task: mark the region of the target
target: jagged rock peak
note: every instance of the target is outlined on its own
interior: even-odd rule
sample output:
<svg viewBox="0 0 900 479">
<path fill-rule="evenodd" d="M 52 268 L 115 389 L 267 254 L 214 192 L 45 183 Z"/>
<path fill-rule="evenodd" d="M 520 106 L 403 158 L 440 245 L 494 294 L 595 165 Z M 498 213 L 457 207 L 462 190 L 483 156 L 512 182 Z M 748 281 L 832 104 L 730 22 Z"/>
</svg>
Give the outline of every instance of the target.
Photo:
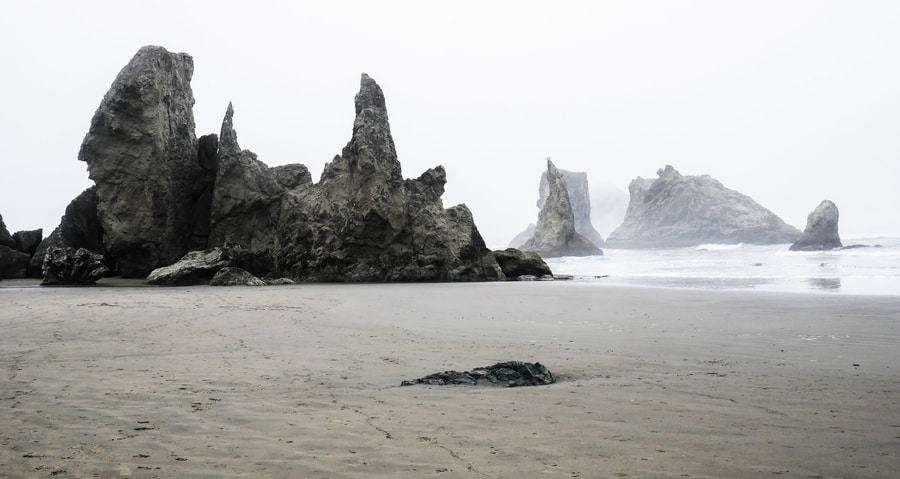
<svg viewBox="0 0 900 479">
<path fill-rule="evenodd" d="M 808 215 L 806 227 L 798 239 L 791 245 L 790 250 L 795 251 L 809 251 L 827 250 L 843 247 L 838 233 L 839 211 L 835 204 L 829 200 L 824 200 Z"/>
<path fill-rule="evenodd" d="M 675 179 L 683 177 L 674 167 L 670 165 L 666 165 L 665 168 L 661 168 L 657 170 L 657 175 L 662 179 Z"/>
<path fill-rule="evenodd" d="M 603 255 L 602 251 L 589 240 L 576 231 L 574 214 L 569 197 L 565 178 L 548 157 L 547 162 L 547 177 L 549 188 L 547 197 L 539 214 L 533 237 L 520 248 L 524 251 L 533 251 L 545 257 L 574 256 Z"/>
<path fill-rule="evenodd" d="M 234 109 L 231 101 L 229 103 L 222 124 L 219 137 L 219 155 L 238 155 L 241 151 L 238 141 L 236 132 L 233 125 Z"/>
<path fill-rule="evenodd" d="M 355 107 L 356 115 L 351 139 L 342 151 L 343 161 L 348 163 L 345 167 L 365 169 L 370 170 L 377 165 L 385 168 L 392 186 L 398 187 L 402 181 L 402 173 L 395 146 L 391 133 L 388 116 L 383 93 L 379 85 L 367 74 L 363 73 L 361 79 L 359 92 L 355 95 Z M 340 162 L 337 157 L 333 163 L 338 167 Z M 327 171 L 322 176 L 326 177 Z"/>
<path fill-rule="evenodd" d="M 103 238 L 106 249 L 116 261 L 123 276 L 144 276 L 157 267 L 175 261 L 193 246 L 193 211 L 196 200 L 194 189 L 202 172 L 197 160 L 197 143 L 193 113 L 194 99 L 190 83 L 194 68 L 193 59 L 185 53 L 171 53 L 159 46 L 145 46 L 140 49 L 118 75 L 95 113 L 78 155 L 78 159 L 87 163 L 91 179 L 95 181 L 99 200 L 98 216 L 104 232 Z"/>
</svg>

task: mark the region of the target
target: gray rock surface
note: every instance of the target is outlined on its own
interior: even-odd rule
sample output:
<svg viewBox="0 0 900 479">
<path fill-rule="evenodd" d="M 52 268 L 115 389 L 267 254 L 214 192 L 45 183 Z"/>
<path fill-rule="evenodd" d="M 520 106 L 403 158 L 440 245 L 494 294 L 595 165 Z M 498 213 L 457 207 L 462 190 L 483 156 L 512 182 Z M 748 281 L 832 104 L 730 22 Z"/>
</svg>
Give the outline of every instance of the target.
<svg viewBox="0 0 900 479">
<path fill-rule="evenodd" d="M 267 283 L 243 269 L 235 267 L 223 267 L 213 276 L 209 283 L 212 286 L 266 286 Z"/>
<path fill-rule="evenodd" d="M 42 286 L 66 285 L 86 285 L 94 283 L 109 272 L 102 255 L 83 248 L 75 248 L 67 247 L 63 248 L 51 247 L 47 251 L 43 261 L 43 277 Z"/>
<path fill-rule="evenodd" d="M 545 385 L 555 383 L 556 379 L 548 369 L 540 363 L 531 363 L 519 361 L 509 361 L 497 363 L 489 366 L 475 368 L 469 371 L 444 371 L 413 380 L 405 380 L 401 382 L 401 386 L 410 386 L 419 384 L 434 385 L 476 385 L 479 380 L 486 380 L 493 384 L 504 385 L 508 387 L 534 386 Z"/>
<path fill-rule="evenodd" d="M 5 246 L 11 248 L 15 248 L 16 246 L 15 240 L 13 238 L 3 220 L 2 215 L 0 215 L 0 246 Z"/>
<path fill-rule="evenodd" d="M 604 246 L 604 240 L 592 223 L 592 209 L 590 189 L 586 172 L 575 172 L 559 169 L 565 179 L 566 186 L 575 221 L 575 230 L 598 247 Z M 548 176 L 548 171 L 543 171 L 541 178 L 537 205 L 540 210 L 550 195 Z"/>
<path fill-rule="evenodd" d="M 773 244 L 793 242 L 801 233 L 798 229 L 785 223 L 780 218 L 745 195 L 725 187 L 718 181 L 707 175 L 699 176 L 683 176 L 668 164 L 665 169 L 658 170 L 658 179 L 635 179 L 629 184 L 630 201 L 624 222 L 607 237 L 607 247 L 630 248 L 685 247 L 708 243 L 724 243 Z"/>
<path fill-rule="evenodd" d="M 808 215 L 806 227 L 800 236 L 789 248 L 793 251 L 812 251 L 827 250 L 843 247 L 838 231 L 839 211 L 835 204 L 829 200 L 824 200 Z"/>
<path fill-rule="evenodd" d="M 504 274 L 508 279 L 517 278 L 528 275 L 538 278 L 548 275 L 552 276 L 552 271 L 538 253 L 522 251 L 514 248 L 506 248 L 508 249 L 494 251 L 494 256 L 497 262 L 500 266 Z"/>
<path fill-rule="evenodd" d="M 27 270 L 31 255 L 5 245 L 0 245 L 0 279 L 24 278 L 27 274 Z"/>
<path fill-rule="evenodd" d="M 529 225 L 521 232 L 516 235 L 509 243 L 509 248 L 518 249 L 532 238 L 534 234 L 535 227 L 535 223 L 529 223 Z"/>
<path fill-rule="evenodd" d="M 533 251 L 545 257 L 602 255 L 604 253 L 590 241 L 575 230 L 575 220 L 564 176 L 555 166 L 549 158 L 547 164 L 547 175 L 549 191 L 538 218 L 533 237 L 520 248 L 524 251 Z"/>
<path fill-rule="evenodd" d="M 190 251 L 174 264 L 158 268 L 152 271 L 147 278 L 147 283 L 152 285 L 169 286 L 180 286 L 208 284 L 216 273 L 221 269 L 232 264 L 230 254 L 222 248 L 214 248 L 206 251 Z"/>
<path fill-rule="evenodd" d="M 192 110 L 194 99 L 190 84 L 194 66 L 192 58 L 187 54 L 171 53 L 160 47 L 148 46 L 142 48 L 120 72 L 95 113 L 78 155 L 78 159 L 87 163 L 91 179 L 95 181 L 99 201 L 97 213 L 102 228 L 105 248 L 116 261 L 119 272 L 126 277 L 143 277 L 155 268 L 174 262 L 186 251 L 201 244 L 193 236 L 198 187 L 202 192 L 202 170 L 198 161 L 198 147 Z"/>
<path fill-rule="evenodd" d="M 300 280 L 344 281 L 491 280 L 504 278 L 502 272 L 478 231 L 466 205 L 444 208 L 441 199 L 447 177 L 442 166 L 434 167 L 415 179 L 404 179 L 391 135 L 383 92 L 365 73 L 355 102 L 356 114 L 352 137 L 340 155 L 326 165 L 319 182 L 314 184 L 307 167 L 297 164 L 268 168 L 252 151 L 240 149 L 233 124 L 234 111 L 230 104 L 219 135 L 195 136 L 190 82 L 194 61 L 186 54 L 173 54 L 159 47 L 143 47 L 117 77 L 95 114 L 78 156 L 86 162 L 95 185 L 42 244 L 37 254 L 52 246 L 81 246 L 103 252 L 123 277 L 143 277 L 181 259 L 187 252 L 220 247 L 231 254 L 229 261 L 255 275 L 269 277 L 286 276 Z M 74 234 L 71 224 L 85 225 L 84 234 Z M 181 280 L 154 279 L 157 284 L 178 284 Z"/>
<path fill-rule="evenodd" d="M 262 268 L 243 267 L 256 274 L 262 270 L 303 280 L 334 281 L 445 281 L 501 279 L 502 272 L 478 232 L 470 211 L 463 204 L 445 210 L 441 200 L 446 180 L 444 167 L 431 168 L 416 179 L 403 179 L 392 138 L 382 89 L 364 73 L 355 103 L 356 113 L 352 137 L 339 156 L 326 165 L 318 183 L 310 183 L 305 168 L 293 166 L 268 169 L 250 152 L 238 148 L 230 114 L 223 125 L 220 143 L 220 169 L 214 195 L 211 246 L 242 244 Z"/>
<path fill-rule="evenodd" d="M 59 226 L 50 235 L 43 239 L 32 257 L 28 267 L 28 276 L 39 278 L 43 276 L 43 262 L 47 250 L 52 247 L 62 248 L 71 247 L 76 249 L 81 248 L 96 252 L 104 256 L 105 263 L 111 271 L 115 270 L 115 264 L 108 255 L 103 242 L 103 230 L 97 214 L 99 199 L 96 194 L 96 185 L 85 190 L 68 204 Z"/>
<path fill-rule="evenodd" d="M 37 230 L 18 231 L 12 235 L 16 245 L 16 249 L 33 256 L 43 239 L 43 229 L 35 229 Z"/>
</svg>

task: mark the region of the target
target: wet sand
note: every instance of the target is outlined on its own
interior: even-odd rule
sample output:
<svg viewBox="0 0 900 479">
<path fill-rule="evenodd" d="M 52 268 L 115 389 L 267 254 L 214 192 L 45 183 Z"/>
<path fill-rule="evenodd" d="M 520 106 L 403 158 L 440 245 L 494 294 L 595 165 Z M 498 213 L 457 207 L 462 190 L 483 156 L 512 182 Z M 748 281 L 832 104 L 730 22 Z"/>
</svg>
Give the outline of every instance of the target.
<svg viewBox="0 0 900 479">
<path fill-rule="evenodd" d="M 700 291 L 621 287 L 563 282 L 466 284 L 314 285 L 221 288 L 207 287 L 165 288 L 139 286 L 139 282 L 105 280 L 98 286 L 82 288 L 40 288 L 25 282 L 0 281 L 0 477 L 127 477 L 144 478 L 293 477 L 316 478 L 368 477 L 801 478 L 889 478 L 900 469 L 900 297 Z M 540 361 L 559 379 L 551 386 L 520 388 L 486 386 L 399 386 L 401 381 L 448 369 L 465 370 L 506 360 Z"/>
</svg>

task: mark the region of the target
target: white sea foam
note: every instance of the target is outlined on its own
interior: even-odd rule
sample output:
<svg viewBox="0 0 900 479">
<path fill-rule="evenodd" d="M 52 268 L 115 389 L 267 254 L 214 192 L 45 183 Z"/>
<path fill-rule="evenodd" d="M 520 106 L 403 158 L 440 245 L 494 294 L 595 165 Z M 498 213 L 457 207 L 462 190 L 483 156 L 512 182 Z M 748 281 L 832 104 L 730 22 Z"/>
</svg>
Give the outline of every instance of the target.
<svg viewBox="0 0 900 479">
<path fill-rule="evenodd" d="M 857 239 L 843 242 L 847 244 L 878 244 L 882 246 L 818 252 L 791 252 L 788 245 L 704 245 L 694 248 L 655 249 L 645 250 L 605 249 L 604 256 L 551 258 L 546 261 L 555 273 L 575 276 L 575 281 L 660 287 L 797 292 L 818 292 L 879 295 L 900 295 L 900 238 L 877 238 L 877 240 Z"/>
</svg>

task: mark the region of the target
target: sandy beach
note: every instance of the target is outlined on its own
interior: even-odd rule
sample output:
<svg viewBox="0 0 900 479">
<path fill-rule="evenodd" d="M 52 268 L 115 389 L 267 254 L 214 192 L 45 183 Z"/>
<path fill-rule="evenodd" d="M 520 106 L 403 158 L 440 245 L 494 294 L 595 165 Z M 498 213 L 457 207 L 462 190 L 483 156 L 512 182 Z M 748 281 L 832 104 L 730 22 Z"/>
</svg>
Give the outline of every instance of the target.
<svg viewBox="0 0 900 479">
<path fill-rule="evenodd" d="M 0 477 L 269 478 L 421 477 L 746 478 L 888 478 L 900 471 L 900 298 L 634 288 L 561 282 L 454 284 L 297 285 L 273 287 L 146 287 L 140 281 L 105 281 L 91 288 L 42 288 L 28 282 L 0 281 Z M 399 386 L 401 381 L 445 370 L 463 370 L 507 360 L 536 361 L 546 365 L 559 379 L 554 385 L 519 388 L 491 386 Z"/>
</svg>

